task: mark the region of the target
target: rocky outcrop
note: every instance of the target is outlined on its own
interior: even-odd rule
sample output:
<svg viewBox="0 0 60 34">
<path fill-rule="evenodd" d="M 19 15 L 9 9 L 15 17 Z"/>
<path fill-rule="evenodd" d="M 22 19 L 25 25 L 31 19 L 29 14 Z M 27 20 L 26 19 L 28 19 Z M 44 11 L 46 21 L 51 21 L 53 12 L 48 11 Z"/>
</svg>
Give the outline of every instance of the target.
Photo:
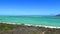
<svg viewBox="0 0 60 34">
<path fill-rule="evenodd" d="M 55 15 L 58 16 L 60 16 L 60 14 Z"/>
<path fill-rule="evenodd" d="M 18 25 L 6 24 L 0 23 L 0 34 L 60 34 L 60 29 L 52 28 L 39 27 L 37 26 L 38 27 L 32 26 L 27 26 L 23 24 L 22 25 Z M 11 30 L 11 28 L 12 28 L 12 29 Z"/>
</svg>

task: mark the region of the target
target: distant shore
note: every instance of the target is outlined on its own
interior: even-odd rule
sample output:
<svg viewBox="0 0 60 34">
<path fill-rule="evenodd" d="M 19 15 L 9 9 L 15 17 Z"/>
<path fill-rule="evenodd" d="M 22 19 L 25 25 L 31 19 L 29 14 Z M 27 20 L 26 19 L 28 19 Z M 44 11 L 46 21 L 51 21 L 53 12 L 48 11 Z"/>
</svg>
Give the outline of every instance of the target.
<svg viewBox="0 0 60 34">
<path fill-rule="evenodd" d="M 1 23 L 11 24 L 15 24 L 19 25 L 23 24 L 27 26 L 29 26 L 40 27 L 51 28 L 53 28 L 60 29 L 60 27 L 56 26 L 51 26 L 41 25 L 37 25 L 29 24 L 19 23 L 15 23 L 11 22 L 13 23 L 9 22 L 0 22 Z"/>
</svg>

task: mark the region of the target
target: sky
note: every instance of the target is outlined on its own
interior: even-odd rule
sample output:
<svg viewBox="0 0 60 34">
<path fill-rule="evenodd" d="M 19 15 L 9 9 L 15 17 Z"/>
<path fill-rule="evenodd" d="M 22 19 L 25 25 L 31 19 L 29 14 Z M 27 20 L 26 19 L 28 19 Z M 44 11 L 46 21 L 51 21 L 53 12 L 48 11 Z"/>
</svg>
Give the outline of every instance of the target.
<svg viewBox="0 0 60 34">
<path fill-rule="evenodd" d="M 60 14 L 60 0 L 0 0 L 0 15 L 53 15 Z"/>
</svg>

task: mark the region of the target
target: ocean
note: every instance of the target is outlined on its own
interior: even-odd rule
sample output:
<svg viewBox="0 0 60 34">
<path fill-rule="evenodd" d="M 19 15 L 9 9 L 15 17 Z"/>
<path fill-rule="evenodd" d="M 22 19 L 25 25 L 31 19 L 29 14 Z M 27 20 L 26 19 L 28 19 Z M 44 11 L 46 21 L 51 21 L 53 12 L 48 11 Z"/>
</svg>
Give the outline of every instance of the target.
<svg viewBox="0 0 60 34">
<path fill-rule="evenodd" d="M 0 16 L 0 22 L 9 22 L 14 23 L 12 22 L 17 23 L 31 24 L 38 25 L 42 25 L 55 26 L 60 26 L 60 16 Z"/>
</svg>

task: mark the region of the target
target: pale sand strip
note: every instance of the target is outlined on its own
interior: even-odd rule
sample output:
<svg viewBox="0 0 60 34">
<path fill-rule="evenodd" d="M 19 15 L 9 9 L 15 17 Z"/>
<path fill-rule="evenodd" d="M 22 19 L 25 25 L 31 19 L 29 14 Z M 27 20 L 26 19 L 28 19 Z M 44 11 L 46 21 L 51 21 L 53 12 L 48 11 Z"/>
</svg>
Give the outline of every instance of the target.
<svg viewBox="0 0 60 34">
<path fill-rule="evenodd" d="M 27 24 L 23 24 L 29 26 L 41 27 L 49 28 L 53 28 L 60 29 L 60 27 L 50 26 L 43 25 L 39 25 Z M 23 23 L 19 23 L 7 22 L 0 22 L 1 23 L 11 24 L 15 24 L 20 25 Z"/>
</svg>

